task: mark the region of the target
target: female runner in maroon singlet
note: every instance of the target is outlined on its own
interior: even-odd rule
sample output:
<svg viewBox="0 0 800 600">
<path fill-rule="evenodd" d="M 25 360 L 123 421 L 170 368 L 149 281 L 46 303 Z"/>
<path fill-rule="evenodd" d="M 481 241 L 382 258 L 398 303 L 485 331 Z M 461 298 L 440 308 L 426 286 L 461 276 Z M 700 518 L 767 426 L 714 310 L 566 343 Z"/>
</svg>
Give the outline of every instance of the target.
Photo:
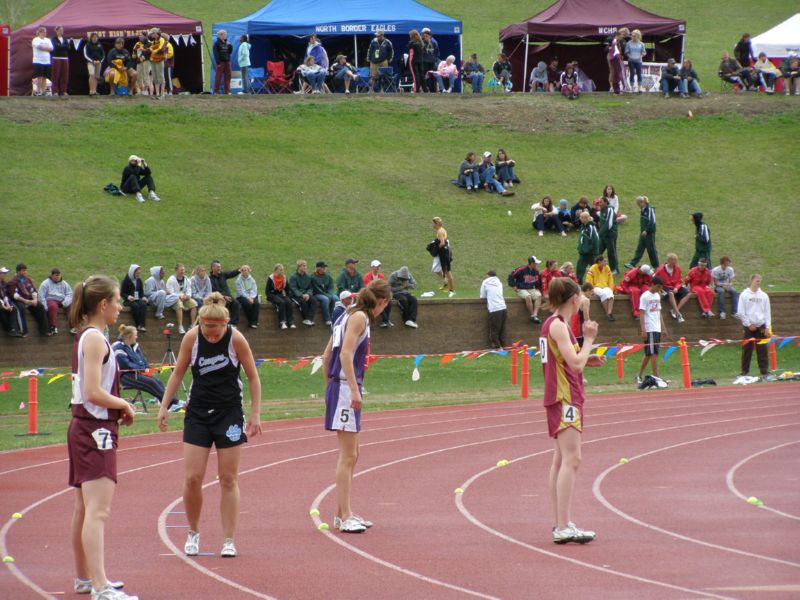
<svg viewBox="0 0 800 600">
<path fill-rule="evenodd" d="M 570 520 L 570 508 L 576 474 L 581 458 L 581 441 L 584 394 L 583 372 L 584 366 L 601 366 L 606 362 L 604 357 L 590 354 L 598 328 L 597 322 L 586 320 L 583 327 L 584 343 L 580 350 L 574 335 L 568 327 L 568 323 L 580 308 L 581 296 L 578 284 L 568 278 L 554 278 L 549 284 L 549 300 L 554 312 L 542 325 L 539 347 L 544 374 L 544 405 L 546 409 L 549 433 L 554 440 L 554 455 L 549 478 L 549 485 L 553 514 L 556 525 L 553 529 L 553 541 L 558 544 L 571 542 L 586 543 L 594 540 L 595 532 L 579 530 Z"/>
</svg>

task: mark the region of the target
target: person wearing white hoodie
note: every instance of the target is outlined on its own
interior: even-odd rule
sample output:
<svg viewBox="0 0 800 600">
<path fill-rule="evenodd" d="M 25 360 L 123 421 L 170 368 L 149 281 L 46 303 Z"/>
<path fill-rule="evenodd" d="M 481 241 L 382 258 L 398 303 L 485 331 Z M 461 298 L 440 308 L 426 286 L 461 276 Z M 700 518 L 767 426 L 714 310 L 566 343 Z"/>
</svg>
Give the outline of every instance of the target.
<svg viewBox="0 0 800 600">
<path fill-rule="evenodd" d="M 193 291 L 191 279 L 185 276 L 185 265 L 181 263 L 177 263 L 175 267 L 175 274 L 171 276 L 166 283 L 166 290 L 167 294 L 177 296 L 177 300 L 173 307 L 175 311 L 178 323 L 178 333 L 182 335 L 186 331 L 183 325 L 183 314 L 187 309 L 190 313 L 190 317 L 189 328 L 193 326 L 196 320 L 198 303 L 193 297 Z"/>
<path fill-rule="evenodd" d="M 741 375 L 748 375 L 754 346 L 756 350 L 759 370 L 763 377 L 770 378 L 767 344 L 759 343 L 759 340 L 768 339 L 771 335 L 771 312 L 769 296 L 760 288 L 762 277 L 758 274 L 754 274 L 751 278 L 750 286 L 742 291 L 739 297 L 737 318 L 741 321 L 744 329 L 744 340 L 750 340 L 742 345 L 741 368 Z"/>
<path fill-rule="evenodd" d="M 178 301 L 178 296 L 175 294 L 168 294 L 166 290 L 166 286 L 163 278 L 164 274 L 164 270 L 162 266 L 155 266 L 150 269 L 151 277 L 146 280 L 144 284 L 144 293 L 150 303 L 154 307 L 156 319 L 164 319 L 164 309 L 175 305 Z"/>
<path fill-rule="evenodd" d="M 490 270 L 481 285 L 480 290 L 480 298 L 486 299 L 489 313 L 489 337 L 490 345 L 494 348 L 502 348 L 504 344 L 507 316 L 507 309 L 503 294 L 503 285 L 497 276 L 495 271 Z"/>
<path fill-rule="evenodd" d="M 57 268 L 53 268 L 49 277 L 42 282 L 39 288 L 39 296 L 47 311 L 50 329 L 51 333 L 58 334 L 57 323 L 57 318 L 59 309 L 63 309 L 67 312 L 72 302 L 73 296 L 73 291 L 69 284 L 61 278 L 61 271 Z"/>
</svg>

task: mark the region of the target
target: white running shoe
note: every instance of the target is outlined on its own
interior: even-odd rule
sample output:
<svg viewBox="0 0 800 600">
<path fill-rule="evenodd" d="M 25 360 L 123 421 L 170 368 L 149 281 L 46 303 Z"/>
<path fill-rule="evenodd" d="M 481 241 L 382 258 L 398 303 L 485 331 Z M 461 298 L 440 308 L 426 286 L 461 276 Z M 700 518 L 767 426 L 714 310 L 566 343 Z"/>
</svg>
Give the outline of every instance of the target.
<svg viewBox="0 0 800 600">
<path fill-rule="evenodd" d="M 454 291 L 450 291 L 448 294 L 448 298 L 451 298 L 456 295 L 456 292 Z"/>
<path fill-rule="evenodd" d="M 719 314 L 719 318 L 722 320 L 725 320 L 727 316 L 725 311 L 721 311 Z"/>
<path fill-rule="evenodd" d="M 140 192 L 137 192 L 136 195 L 136 200 L 141 203 L 143 203 L 146 201 Z"/>
<path fill-rule="evenodd" d="M 225 538 L 222 549 L 220 553 L 221 557 L 237 557 L 237 552 L 232 538 Z"/>
<path fill-rule="evenodd" d="M 110 585 L 108 585 L 100 591 L 91 589 L 91 600 L 139 600 L 138 596 L 129 595 L 122 591 L 114 588 Z"/>
<path fill-rule="evenodd" d="M 154 191 L 150 191 L 149 195 L 149 199 L 153 201 L 159 202 L 161 200 Z"/>
<path fill-rule="evenodd" d="M 180 324 L 178 331 L 178 332 L 180 335 L 184 335 L 186 332 L 185 328 L 181 325 Z"/>
<path fill-rule="evenodd" d="M 288 327 L 286 323 L 285 322 L 281 322 L 280 327 L 282 329 L 287 329 Z"/>
<path fill-rule="evenodd" d="M 314 323 L 310 320 L 306 319 L 301 322 L 308 327 L 313 326 Z"/>
<path fill-rule="evenodd" d="M 74 581 L 74 592 L 77 594 L 90 594 L 92 591 L 92 579 L 82 579 L 76 577 Z M 117 590 L 118 590 L 124 587 L 124 582 L 118 581 L 108 581 L 107 585 Z"/>
<path fill-rule="evenodd" d="M 414 328 L 418 328 L 418 326 L 416 322 L 411 320 L 407 320 L 404 324 L 409 327 Z"/>
<path fill-rule="evenodd" d="M 200 536 L 199 532 L 188 531 L 187 537 L 184 548 L 184 553 L 188 556 L 194 556 L 198 555 L 199 551 L 199 546 Z"/>
<path fill-rule="evenodd" d="M 353 513 L 352 518 L 357 520 L 361 522 L 367 529 L 371 528 L 374 524 L 370 521 L 366 520 L 358 515 L 354 514 Z M 343 522 L 341 518 L 335 515 L 333 520 L 334 528 L 340 528 Z"/>
<path fill-rule="evenodd" d="M 553 542 L 557 544 L 565 544 L 571 542 L 581 544 L 585 544 L 594 540 L 596 536 L 595 532 L 591 531 L 584 531 L 579 529 L 572 523 L 568 523 L 566 527 L 562 529 L 554 528 L 552 532 Z"/>
<path fill-rule="evenodd" d="M 365 524 L 353 515 L 347 519 L 340 522 L 339 531 L 345 533 L 363 533 L 367 528 Z"/>
</svg>

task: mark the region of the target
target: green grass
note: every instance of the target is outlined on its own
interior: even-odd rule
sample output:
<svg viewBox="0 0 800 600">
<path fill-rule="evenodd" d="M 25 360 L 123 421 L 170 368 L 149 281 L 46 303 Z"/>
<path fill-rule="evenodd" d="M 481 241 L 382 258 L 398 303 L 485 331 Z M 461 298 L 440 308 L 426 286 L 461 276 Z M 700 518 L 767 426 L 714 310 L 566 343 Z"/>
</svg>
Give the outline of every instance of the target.
<svg viewBox="0 0 800 600">
<path fill-rule="evenodd" d="M 364 386 L 371 392 L 365 398 L 365 410 L 369 411 L 519 399 L 519 390 L 509 384 L 510 356 L 487 355 L 473 360 L 459 358 L 441 366 L 439 357 L 427 357 L 420 365 L 421 379 L 417 382 L 411 382 L 414 359 L 383 359 L 371 364 Z M 46 373 L 39 383 L 39 431 L 51 432 L 49 436 L 35 438 L 15 436 L 27 431 L 27 412 L 18 408 L 20 402 L 27 402 L 27 381 L 11 379 L 9 392 L 0 394 L 0 450 L 64 442 L 68 422 L 69 382 L 62 378 L 48 386 Z M 309 365 L 295 372 L 290 365 L 279 366 L 274 363 L 264 363 L 259 368 L 263 391 L 262 420 L 321 416 L 324 412 L 324 391 L 320 372 L 311 377 Z M 698 348 L 689 349 L 693 379 L 714 378 L 720 385 L 729 383 L 738 371 L 740 350 L 735 347 L 717 347 L 700 358 Z M 625 360 L 625 383 L 618 383 L 614 358 L 603 368 L 587 370 L 589 405 L 593 394 L 617 392 L 633 389 L 631 382 L 642 357 L 641 351 Z M 793 342 L 778 351 L 778 369 L 800 371 L 800 349 Z M 675 352 L 666 362 L 660 362 L 660 374 L 676 388 L 682 386 L 679 354 Z M 155 404 L 151 406 L 149 415 L 138 415 L 134 426 L 122 429 L 125 435 L 157 431 Z M 535 358 L 530 361 L 531 384 L 530 401 L 536 403 L 541 401 L 542 385 L 539 359 Z M 182 418 L 178 415 L 171 415 L 172 430 L 182 428 Z M 245 391 L 245 406 L 249 408 L 249 397 Z"/>
</svg>

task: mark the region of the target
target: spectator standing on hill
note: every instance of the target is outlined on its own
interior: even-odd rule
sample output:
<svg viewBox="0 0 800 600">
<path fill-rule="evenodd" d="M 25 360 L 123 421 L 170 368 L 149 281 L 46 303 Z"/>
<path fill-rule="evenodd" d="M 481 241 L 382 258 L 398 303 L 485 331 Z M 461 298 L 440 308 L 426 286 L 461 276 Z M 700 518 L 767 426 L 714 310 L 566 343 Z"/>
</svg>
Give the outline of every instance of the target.
<svg viewBox="0 0 800 600">
<path fill-rule="evenodd" d="M 142 33 L 138 35 L 138 40 L 133 47 L 133 54 L 136 64 L 138 92 L 144 95 L 148 95 L 152 93 L 152 79 L 151 75 L 152 69 L 152 65 L 150 61 L 150 43 L 146 34 Z"/>
<path fill-rule="evenodd" d="M 336 280 L 337 292 L 340 293 L 344 290 L 347 290 L 356 295 L 364 286 L 363 277 L 356 269 L 357 260 L 353 258 L 346 259 L 345 265 Z"/>
<path fill-rule="evenodd" d="M 754 85 L 754 81 L 751 67 L 743 67 L 736 59 L 731 57 L 727 51 L 723 51 L 721 57 L 721 62 L 719 68 L 719 76 L 724 80 L 734 85 L 738 85 L 744 90 L 748 90 Z"/>
<path fill-rule="evenodd" d="M 49 277 L 42 282 L 39 288 L 39 293 L 41 300 L 47 311 L 47 315 L 51 334 L 58 334 L 57 319 L 59 310 L 62 309 L 67 312 L 73 298 L 73 291 L 67 282 L 62 279 L 61 272 L 59 268 L 52 268 Z"/>
<path fill-rule="evenodd" d="M 150 167 L 144 159 L 135 155 L 130 155 L 128 164 L 123 170 L 120 188 L 123 194 L 135 194 L 136 198 L 138 202 L 146 202 L 141 192 L 146 186 L 149 191 L 149 199 L 153 201 L 160 201 L 159 197 L 156 193 L 156 187 Z"/>
<path fill-rule="evenodd" d="M 219 292 L 225 300 L 227 310 L 228 308 L 230 318 L 229 323 L 235 326 L 239 321 L 239 303 L 233 298 L 228 284 L 228 280 L 236 277 L 241 273 L 239 269 L 228 271 L 223 271 L 220 261 L 213 261 L 211 264 L 211 273 L 209 277 L 211 281 L 212 292 Z"/>
<path fill-rule="evenodd" d="M 701 317 L 706 318 L 711 318 L 715 314 L 711 311 L 711 307 L 714 297 L 714 292 L 711 286 L 712 279 L 711 272 L 707 267 L 707 262 L 705 258 L 701 258 L 696 266 L 690 269 L 686 276 L 685 281 L 691 292 L 695 294 L 701 310 Z"/>
<path fill-rule="evenodd" d="M 729 295 L 731 304 L 730 315 L 737 315 L 738 301 L 739 295 L 733 284 L 735 277 L 734 269 L 731 266 L 731 260 L 727 255 L 720 258 L 720 264 L 712 269 L 711 272 L 715 293 L 717 294 L 720 319 L 725 319 L 727 315 L 725 308 L 725 296 Z"/>
<path fill-rule="evenodd" d="M 741 321 L 744 329 L 744 340 L 748 341 L 742 345 L 741 375 L 748 375 L 749 373 L 753 350 L 755 346 L 759 370 L 764 379 L 770 379 L 767 346 L 766 344 L 759 344 L 758 341 L 769 338 L 771 334 L 771 310 L 769 297 L 760 288 L 762 279 L 761 275 L 756 274 L 751 277 L 750 286 L 743 290 L 739 298 L 737 318 Z"/>
<path fill-rule="evenodd" d="M 241 73 L 241 77 L 244 95 L 250 93 L 250 79 L 249 72 L 251 65 L 251 60 L 250 56 L 251 46 L 249 42 L 249 35 L 245 34 L 240 36 L 238 49 L 237 52 L 237 60 Z"/>
<path fill-rule="evenodd" d="M 47 81 L 51 76 L 51 53 L 54 49 L 51 40 L 47 38 L 45 27 L 38 27 L 35 36 L 32 41 L 33 67 L 33 76 L 36 84 L 36 88 L 33 95 L 38 96 L 46 96 Z"/>
<path fill-rule="evenodd" d="M 638 243 L 633 257 L 629 262 L 625 264 L 625 268 L 632 268 L 638 263 L 646 250 L 653 268 L 658 268 L 659 264 L 658 256 L 656 248 L 656 218 L 654 209 L 650 204 L 647 196 L 638 196 L 636 200 L 637 205 L 640 209 L 640 234 Z"/>
<path fill-rule="evenodd" d="M 471 85 L 473 93 L 482 93 L 483 89 L 483 84 L 486 72 L 485 68 L 478 60 L 477 54 L 473 53 L 464 65 L 463 72 L 464 79 Z"/>
<path fill-rule="evenodd" d="M 183 316 L 185 310 L 190 312 L 189 329 L 193 326 L 196 320 L 198 303 L 193 297 L 194 291 L 192 287 L 191 278 L 187 278 L 185 274 L 185 265 L 181 263 L 176 263 L 174 274 L 170 276 L 166 283 L 166 294 L 175 296 L 177 300 L 173 307 L 175 311 L 178 323 L 178 333 L 182 335 L 186 332 L 183 323 Z M 208 293 L 210 293 L 210 281 L 208 281 L 209 289 Z"/>
<path fill-rule="evenodd" d="M 607 56 L 611 71 L 610 81 L 611 85 L 611 90 L 615 93 L 622 93 L 625 89 L 624 47 L 626 38 L 629 33 L 629 29 L 622 27 L 613 38 L 608 48 L 608 52 Z"/>
<path fill-rule="evenodd" d="M 410 272 L 408 266 L 403 266 L 399 269 L 391 273 L 388 280 L 392 291 L 393 296 L 397 301 L 400 308 L 403 321 L 406 326 L 412 328 L 417 328 L 417 314 L 418 302 L 416 297 L 411 294 L 410 290 L 416 288 L 417 284 Z"/>
<path fill-rule="evenodd" d="M 27 267 L 23 262 L 16 265 L 16 275 L 10 279 L 7 288 L 7 292 L 17 307 L 21 325 L 21 332 L 26 335 L 28 331 L 25 313 L 26 309 L 33 315 L 38 327 L 40 335 L 49 336 L 53 334 L 48 326 L 46 310 L 44 304 L 27 272 Z"/>
<path fill-rule="evenodd" d="M 682 94 L 687 95 L 695 94 L 698 98 L 702 97 L 702 90 L 699 83 L 699 77 L 693 67 L 692 61 L 688 59 L 684 59 L 679 72 L 681 78 Z"/>
<path fill-rule="evenodd" d="M 426 91 L 425 86 L 425 75 L 423 59 L 423 55 L 424 51 L 422 38 L 417 30 L 414 29 L 409 32 L 408 53 L 408 67 L 413 81 L 412 93 L 414 93 Z"/>
<path fill-rule="evenodd" d="M 594 263 L 587 271 L 585 277 L 585 283 L 592 284 L 594 294 L 600 301 L 604 309 L 608 321 L 616 321 L 613 314 L 614 296 L 614 280 L 612 272 L 606 261 L 605 257 L 601 255 L 596 258 Z"/>
<path fill-rule="evenodd" d="M 204 300 L 208 295 L 212 293 L 212 288 L 211 281 L 207 274 L 206 268 L 202 265 L 198 265 L 194 270 L 190 282 L 192 299 L 196 302 L 197 306 L 202 306 Z M 196 319 L 195 319 L 194 315 L 191 320 L 193 326 Z"/>
<path fill-rule="evenodd" d="M 385 33 L 383 29 L 378 29 L 368 48 L 367 62 L 369 66 L 370 86 L 369 85 L 370 92 L 374 92 L 379 78 L 379 69 L 383 67 L 388 67 L 393 59 L 393 44 L 385 37 Z"/>
<path fill-rule="evenodd" d="M 583 283 L 585 272 L 594 261 L 599 252 L 600 240 L 597 230 L 588 211 L 582 211 L 579 218 L 581 225 L 579 238 L 577 248 L 579 256 L 576 270 L 576 274 L 579 283 Z"/>
<path fill-rule="evenodd" d="M 512 67 L 505 54 L 500 53 L 492 68 L 494 76 L 498 83 L 502 86 L 504 93 L 509 93 L 512 88 Z"/>
<path fill-rule="evenodd" d="M 310 56 L 314 58 L 315 63 L 327 71 L 330 67 L 329 58 L 327 53 L 321 42 L 316 34 L 310 34 L 309 41 L 306 51 L 306 57 Z"/>
<path fill-rule="evenodd" d="M 140 277 L 141 269 L 138 264 L 131 264 L 127 273 L 123 279 L 120 286 L 120 295 L 123 300 L 123 305 L 129 307 L 136 327 L 140 332 L 146 332 L 146 310 L 149 302 L 144 293 L 144 289 L 142 281 Z"/>
<path fill-rule="evenodd" d="M 655 271 L 655 276 L 659 278 L 662 282 L 662 295 L 666 295 L 672 308 L 670 311 L 671 317 L 681 323 L 685 322 L 680 309 L 688 301 L 689 295 L 689 291 L 683 284 L 682 271 L 677 258 L 677 254 L 671 253 L 667 255 L 667 261 Z"/>
<path fill-rule="evenodd" d="M 64 37 L 63 27 L 57 26 L 55 29 L 55 35 L 50 39 L 53 49 L 51 53 L 51 70 L 52 90 L 53 96 L 68 97 L 69 72 L 69 40 Z"/>
<path fill-rule="evenodd" d="M 750 33 L 744 33 L 741 38 L 734 47 L 734 55 L 737 61 L 744 67 L 749 67 L 751 63 L 756 61 L 756 57 L 752 48 Z"/>
<path fill-rule="evenodd" d="M 622 223 L 627 220 L 627 216 L 620 213 L 620 204 L 618 196 L 616 194 L 614 186 L 610 184 L 607 184 L 604 189 L 601 198 L 603 197 L 607 198 L 609 206 L 615 211 L 617 223 Z"/>
<path fill-rule="evenodd" d="M 272 274 L 267 278 L 266 289 L 267 299 L 277 309 L 279 324 L 281 329 L 296 328 L 293 322 L 292 310 L 293 304 L 287 292 L 287 279 L 285 275 L 284 266 L 279 263 L 274 266 Z"/>
<path fill-rule="evenodd" d="M 438 91 L 441 93 L 452 93 L 455 81 L 458 75 L 458 69 L 455 65 L 455 56 L 449 55 L 445 60 L 440 62 L 437 67 L 437 70 L 433 72 L 433 76 L 436 83 Z M 446 76 L 448 80 L 448 85 L 446 89 L 444 83 L 444 79 Z"/>
<path fill-rule="evenodd" d="M 601 206 L 599 228 L 599 236 L 600 240 L 599 251 L 600 255 L 607 251 L 609 267 L 613 274 L 618 274 L 618 262 L 616 248 L 618 233 L 617 216 L 615 210 L 610 206 L 608 197 L 604 196 L 600 199 Z"/>
<path fill-rule="evenodd" d="M 754 69 L 759 79 L 764 87 L 767 94 L 773 94 L 775 90 L 775 82 L 782 76 L 782 72 L 772 63 L 764 52 L 761 52 L 754 66 Z"/>
<path fill-rule="evenodd" d="M 423 68 L 426 78 L 430 72 L 435 70 L 441 61 L 440 56 L 440 49 L 437 40 L 433 37 L 430 29 L 426 27 L 422 29 L 423 55 Z M 435 91 L 433 80 L 425 79 L 429 91 Z"/>
<path fill-rule="evenodd" d="M 680 93 L 681 98 L 687 97 L 684 89 L 685 83 L 681 77 L 680 70 L 673 58 L 669 58 L 667 64 L 661 68 L 661 77 L 660 81 L 661 89 L 664 99 L 669 98 L 670 93 L 677 91 Z"/>
<path fill-rule="evenodd" d="M 174 306 L 178 301 L 178 296 L 174 294 L 168 294 L 166 290 L 166 285 L 164 279 L 164 270 L 162 266 L 155 266 L 150 269 L 151 277 L 146 280 L 144 286 L 144 291 L 150 303 L 154 308 L 156 319 L 160 320 L 165 318 L 163 313 L 164 309 Z"/>
<path fill-rule="evenodd" d="M 363 278 L 364 285 L 367 286 L 372 281 L 382 279 L 386 279 L 385 274 L 381 272 L 381 262 L 375 258 L 370 264 L 370 271 L 365 274 Z M 390 320 L 390 316 L 391 302 L 388 303 L 381 315 L 381 323 L 380 327 L 385 328 L 395 326 Z"/>
<path fill-rule="evenodd" d="M 495 164 L 497 178 L 501 181 L 504 187 L 509 188 L 513 187 L 514 183 L 519 183 L 519 180 L 516 175 L 515 171 L 516 161 L 508 156 L 506 152 L 503 148 L 500 148 L 497 153 Z"/>
<path fill-rule="evenodd" d="M 640 267 L 633 267 L 625 274 L 620 284 L 616 286 L 615 292 L 630 296 L 631 307 L 634 320 L 639 320 L 640 316 L 639 302 L 641 294 L 649 289 L 652 281 L 653 270 L 649 265 L 645 264 Z"/>
<path fill-rule="evenodd" d="M 258 327 L 260 319 L 260 304 L 257 283 L 251 274 L 251 269 L 249 265 L 243 265 L 240 269 L 240 273 L 235 281 L 235 285 L 237 296 L 237 300 L 249 323 L 249 327 L 255 329 Z"/>
<path fill-rule="evenodd" d="M 478 171 L 479 166 L 476 162 L 476 156 L 474 152 L 468 152 L 465 158 L 461 163 L 459 167 L 458 180 L 460 186 L 466 187 L 466 192 L 478 191 L 480 187 L 480 175 Z"/>
<path fill-rule="evenodd" d="M 642 93 L 642 75 L 643 61 L 646 54 L 646 48 L 642 40 L 642 35 L 639 29 L 634 29 L 631 33 L 631 40 L 626 42 L 624 48 L 624 54 L 628 57 L 629 82 L 632 92 L 638 93 Z"/>
<path fill-rule="evenodd" d="M 220 82 L 223 86 L 224 94 L 230 94 L 231 70 L 231 60 L 233 48 L 227 38 L 227 33 L 224 29 L 217 32 L 217 38 L 213 46 L 213 54 L 214 62 L 216 66 L 215 73 L 214 85 L 212 89 L 212 94 L 220 94 Z"/>
<path fill-rule="evenodd" d="M 150 41 L 150 54 L 151 68 L 153 87 L 153 95 L 158 98 L 164 98 L 166 89 L 165 84 L 165 63 L 168 53 L 167 41 L 163 39 L 159 30 L 155 28 L 148 33 Z"/>
<path fill-rule="evenodd" d="M 696 266 L 701 258 L 706 258 L 706 264 L 710 264 L 711 260 L 711 254 L 712 246 L 709 228 L 703 221 L 703 212 L 696 212 L 691 215 L 693 223 L 695 227 L 695 252 L 690 264 L 690 269 Z"/>
<path fill-rule="evenodd" d="M 503 286 L 495 271 L 489 270 L 481 285 L 479 294 L 481 298 L 487 300 L 487 308 L 489 313 L 488 330 L 490 347 L 497 349 L 505 347 L 505 340 L 507 316 L 507 308 L 503 294 Z"/>
<path fill-rule="evenodd" d="M 17 307 L 9 293 L 6 277 L 9 270 L 4 266 L 0 268 L 0 324 L 10 337 L 23 337 L 21 321 Z"/>
<path fill-rule="evenodd" d="M 517 296 L 523 300 L 529 313 L 529 320 L 535 323 L 542 323 L 538 314 L 541 307 L 542 297 L 542 281 L 541 274 L 536 266 L 542 263 L 535 255 L 528 258 L 527 264 L 514 269 L 509 275 L 507 281 L 509 286 L 513 289 Z M 502 294 L 502 285 L 500 290 Z"/>
<path fill-rule="evenodd" d="M 543 61 L 539 61 L 536 67 L 531 71 L 530 82 L 530 91 L 531 93 L 548 91 L 548 83 L 547 64 Z"/>
<path fill-rule="evenodd" d="M 562 237 L 566 237 L 563 224 L 559 216 L 558 212 L 552 204 L 552 200 L 550 196 L 544 196 L 540 202 L 532 205 L 531 209 L 533 213 L 533 226 L 538 232 L 538 236 L 543 236 L 545 229 L 551 228 L 560 233 Z"/>
<path fill-rule="evenodd" d="M 486 150 L 483 154 L 483 158 L 481 163 L 478 167 L 478 171 L 481 183 L 485 191 L 489 192 L 493 191 L 498 193 L 503 196 L 513 196 L 514 192 L 506 189 L 500 181 L 495 177 L 496 169 L 492 161 L 492 153 Z"/>
<path fill-rule="evenodd" d="M 83 46 L 83 54 L 86 61 L 89 79 L 89 96 L 96 96 L 98 79 L 102 76 L 102 63 L 105 57 L 105 52 L 99 40 L 99 36 L 96 32 L 92 32 Z"/>
<path fill-rule="evenodd" d="M 443 280 L 443 284 L 440 289 L 444 290 L 448 290 L 448 297 L 455 296 L 454 283 L 454 279 L 452 273 L 452 251 L 450 242 L 447 231 L 443 226 L 443 220 L 439 217 L 433 217 L 432 222 L 433 228 L 436 233 L 437 251 L 436 257 L 438 258 L 441 271 L 440 275 Z"/>
<path fill-rule="evenodd" d="M 332 312 L 338 300 L 334 290 L 334 285 L 332 277 L 327 272 L 328 265 L 323 261 L 318 261 L 315 266 L 315 270 L 311 275 L 313 293 L 314 297 L 321 307 L 324 322 L 326 326 L 332 326 Z"/>
<path fill-rule="evenodd" d="M 800 81 L 800 59 L 796 50 L 789 51 L 789 56 L 782 61 L 780 69 L 784 79 L 784 95 L 798 95 L 798 81 Z"/>
<path fill-rule="evenodd" d="M 667 333 L 661 310 L 662 280 L 656 275 L 652 280 L 652 285 L 650 289 L 642 293 L 638 308 L 642 315 L 640 323 L 642 338 L 645 344 L 643 360 L 636 377 L 636 383 L 641 384 L 646 366 L 650 363 L 653 377 L 658 377 L 658 358 L 662 334 L 666 337 Z"/>
<path fill-rule="evenodd" d="M 164 41 L 166 48 L 166 57 L 164 61 L 164 70 L 165 80 L 164 95 L 174 93 L 172 78 L 175 66 L 174 47 L 170 41 L 170 37 L 167 33 L 162 33 L 161 36 Z"/>
<path fill-rule="evenodd" d="M 302 317 L 302 323 L 309 327 L 314 325 L 313 317 L 316 310 L 317 301 L 314 297 L 312 281 L 311 277 L 307 272 L 307 262 L 301 259 L 297 261 L 295 273 L 289 278 L 288 287 L 289 295 L 293 302 L 299 307 Z"/>
</svg>

